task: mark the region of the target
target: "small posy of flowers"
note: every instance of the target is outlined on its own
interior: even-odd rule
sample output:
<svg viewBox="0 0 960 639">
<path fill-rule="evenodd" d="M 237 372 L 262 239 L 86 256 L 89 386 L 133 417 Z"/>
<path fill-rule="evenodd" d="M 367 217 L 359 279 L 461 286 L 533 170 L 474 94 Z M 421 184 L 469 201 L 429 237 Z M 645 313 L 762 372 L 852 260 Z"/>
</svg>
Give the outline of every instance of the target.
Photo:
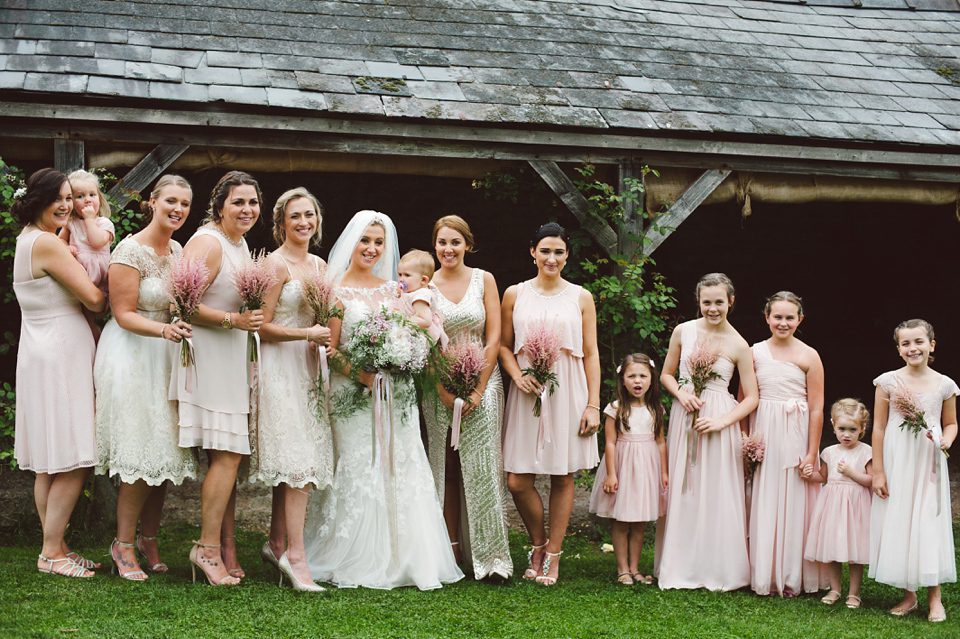
<svg viewBox="0 0 960 639">
<path fill-rule="evenodd" d="M 530 365 L 520 371 L 524 375 L 531 375 L 543 386 L 548 389 L 548 394 L 552 396 L 558 384 L 557 374 L 552 370 L 561 353 L 562 345 L 562 334 L 561 327 L 554 322 L 549 322 L 544 318 L 530 321 L 526 326 L 523 349 L 530 360 Z M 542 409 L 542 397 L 538 394 L 534 404 L 534 416 L 539 417 Z"/>
<path fill-rule="evenodd" d="M 690 380 L 680 378 L 681 383 L 689 383 L 693 388 L 694 393 L 698 398 L 710 380 L 715 379 L 721 379 L 721 375 L 713 369 L 722 352 L 721 344 L 712 340 L 698 340 L 689 358 Z"/>
<path fill-rule="evenodd" d="M 233 276 L 235 287 L 242 301 L 239 311 L 241 314 L 248 310 L 258 310 L 264 306 L 267 293 L 278 281 L 275 270 L 267 264 L 265 253 L 260 251 L 242 262 L 235 270 Z M 259 356 L 256 339 L 253 333 L 248 333 L 248 361 L 252 363 L 258 362 Z"/>
<path fill-rule="evenodd" d="M 332 318 L 343 318 L 343 310 L 336 306 L 336 287 L 333 281 L 327 277 L 325 271 L 311 271 L 301 277 L 304 299 L 314 314 L 316 323 L 323 326 L 327 325 Z"/>
<path fill-rule="evenodd" d="M 181 253 L 172 260 L 165 279 L 165 287 L 174 309 L 173 314 L 174 318 L 189 323 L 198 311 L 209 276 L 209 270 L 206 264 L 205 258 L 201 256 L 189 257 Z M 181 342 L 180 357 L 180 365 L 186 367 L 194 364 L 188 343 L 185 339 Z"/>
<path fill-rule="evenodd" d="M 755 433 L 749 436 L 742 435 L 742 452 L 746 477 L 752 477 L 758 466 L 763 462 L 765 453 L 765 442 L 759 434 Z"/>
<path fill-rule="evenodd" d="M 903 419 L 900 425 L 901 430 L 908 430 L 916 436 L 925 433 L 928 429 L 925 419 L 925 413 L 920 407 L 920 402 L 915 393 L 896 377 L 896 385 L 890 389 L 889 396 L 890 405 L 897 411 Z"/>
<path fill-rule="evenodd" d="M 443 353 L 449 364 L 442 377 L 442 386 L 456 397 L 465 399 L 471 394 L 478 384 L 481 373 L 486 366 L 483 348 L 477 343 L 468 339 L 456 339 L 449 342 Z"/>
</svg>

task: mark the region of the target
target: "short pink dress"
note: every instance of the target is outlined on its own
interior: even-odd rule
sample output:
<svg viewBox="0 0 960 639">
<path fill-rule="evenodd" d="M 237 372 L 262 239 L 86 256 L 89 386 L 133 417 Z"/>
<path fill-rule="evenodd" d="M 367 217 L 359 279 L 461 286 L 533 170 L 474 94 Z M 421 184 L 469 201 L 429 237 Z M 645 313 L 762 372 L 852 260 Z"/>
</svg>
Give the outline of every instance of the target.
<svg viewBox="0 0 960 639">
<path fill-rule="evenodd" d="M 427 329 L 429 336 L 443 348 L 447 346 L 448 338 L 443 328 L 444 317 L 438 310 L 438 289 L 431 284 L 409 293 L 402 293 L 398 299 L 394 302 L 393 307 L 406 315 L 411 317 L 415 315 L 414 303 L 420 301 L 427 303 L 431 311 L 432 319 L 431 325 Z"/>
<path fill-rule="evenodd" d="M 519 285 L 513 314 L 515 353 L 521 369 L 529 366 L 530 360 L 524 351 L 525 336 L 528 322 L 545 319 L 560 326 L 562 334 L 562 352 L 554 367 L 559 383 L 553 394 L 544 401 L 549 420 L 546 424 L 547 438 L 539 462 L 537 456 L 540 418 L 534 416 L 535 395 L 521 392 L 511 381 L 504 414 L 504 470 L 515 474 L 536 474 L 565 475 L 579 470 L 596 466 L 599 461 L 596 434 L 584 438 L 579 435 L 580 420 L 587 406 L 588 392 L 583 356 L 582 314 L 579 304 L 581 287 L 571 283 L 560 293 L 550 296 L 539 295 L 527 280 Z"/>
<path fill-rule="evenodd" d="M 624 522 L 645 522 L 657 520 L 665 512 L 665 488 L 662 482 L 661 462 L 659 448 L 654 437 L 654 419 L 647 407 L 632 407 L 626 431 L 619 433 L 616 444 L 615 465 L 618 483 L 617 491 L 613 493 L 603 492 L 603 483 L 607 476 L 605 460 L 601 458 L 589 504 L 589 511 L 602 517 Z M 617 401 L 605 407 L 604 414 L 616 418 Z"/>
<path fill-rule="evenodd" d="M 71 215 L 67 225 L 70 235 L 69 244 L 77 249 L 77 260 L 85 270 L 93 283 L 102 291 L 104 295 L 108 295 L 107 284 L 108 269 L 110 258 L 110 249 L 112 241 L 97 249 L 90 246 L 87 234 L 87 229 L 84 220 Z M 112 221 L 108 218 L 100 216 L 95 219 L 96 226 L 101 229 L 110 233 L 111 237 L 115 237 L 115 227 Z"/>
<path fill-rule="evenodd" d="M 870 523 L 872 490 L 837 472 L 837 466 L 842 460 L 858 472 L 865 472 L 866 464 L 872 460 L 872 447 L 861 442 L 851 450 L 846 450 L 837 445 L 829 447 L 820 453 L 827 472 L 827 483 L 821 491 L 812 515 L 806 545 L 805 558 L 810 561 L 867 564 L 870 558 Z"/>
</svg>

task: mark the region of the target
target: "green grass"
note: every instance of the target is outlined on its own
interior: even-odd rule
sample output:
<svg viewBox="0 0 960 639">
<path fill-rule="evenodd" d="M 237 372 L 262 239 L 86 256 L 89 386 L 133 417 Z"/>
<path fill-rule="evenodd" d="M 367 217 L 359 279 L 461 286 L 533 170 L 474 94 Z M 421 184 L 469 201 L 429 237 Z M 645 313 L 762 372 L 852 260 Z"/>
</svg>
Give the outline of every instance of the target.
<svg viewBox="0 0 960 639">
<path fill-rule="evenodd" d="M 90 580 L 76 580 L 40 574 L 35 570 L 37 548 L 24 545 L 0 548 L 0 638 L 172 638 L 179 639 L 233 637 L 455 637 L 596 638 L 645 636 L 654 639 L 681 637 L 820 638 L 842 639 L 938 637 L 960 637 L 960 588 L 955 583 L 944 587 L 944 599 L 950 619 L 943 625 L 925 621 L 926 606 L 906 619 L 892 619 L 885 611 L 899 601 L 900 591 L 866 580 L 862 610 L 850 611 L 841 604 L 829 609 L 813 596 L 788 599 L 758 597 L 749 592 L 664 591 L 648 586 L 623 587 L 614 583 L 616 564 L 612 555 L 600 553 L 597 542 L 580 537 L 569 537 L 561 563 L 561 581 L 550 589 L 519 579 L 526 556 L 519 534 L 510 536 L 517 576 L 504 586 L 467 579 L 437 591 L 422 592 L 409 588 L 387 591 L 360 589 L 338 590 L 318 595 L 277 588 L 274 576 L 261 568 L 258 552 L 263 537 L 240 533 L 241 561 L 249 574 L 241 586 L 230 589 L 191 583 L 187 552 L 198 531 L 190 526 L 175 526 L 162 531 L 161 546 L 172 571 L 142 584 L 126 582 L 104 570 Z M 84 555 L 108 562 L 105 545 L 77 547 Z M 640 568 L 649 572 L 653 560 L 650 536 Z"/>
</svg>

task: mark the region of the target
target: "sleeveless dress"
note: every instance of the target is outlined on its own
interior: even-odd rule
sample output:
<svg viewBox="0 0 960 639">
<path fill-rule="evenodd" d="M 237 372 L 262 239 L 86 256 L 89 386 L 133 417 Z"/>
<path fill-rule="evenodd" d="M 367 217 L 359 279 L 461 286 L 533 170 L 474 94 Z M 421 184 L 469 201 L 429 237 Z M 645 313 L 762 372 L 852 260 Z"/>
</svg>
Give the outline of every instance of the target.
<svg viewBox="0 0 960 639">
<path fill-rule="evenodd" d="M 426 286 L 408 293 L 403 293 L 391 304 L 395 309 L 412 318 L 416 313 L 414 306 L 415 302 L 425 302 L 431 310 L 431 324 L 426 330 L 431 339 L 439 345 L 441 349 L 446 348 L 449 339 L 444 330 L 444 315 L 438 311 L 440 293 L 435 286 L 431 283 Z"/>
<path fill-rule="evenodd" d="M 765 458 L 753 476 L 749 527 L 750 537 L 751 585 L 753 590 L 761 595 L 808 592 L 815 592 L 828 585 L 828 576 L 822 566 L 804 559 L 804 550 L 812 512 L 820 490 L 820 485 L 801 479 L 798 464 L 807 455 L 809 425 L 806 373 L 794 363 L 773 359 L 767 341 L 752 345 L 759 390 L 759 406 L 750 419 L 752 433 L 759 434 L 765 443 Z"/>
<path fill-rule="evenodd" d="M 462 518 L 461 549 L 473 565 L 474 575 L 478 580 L 495 573 L 508 579 L 514 571 L 509 551 L 505 514 L 506 502 L 502 456 L 503 388 L 499 367 L 495 363 L 480 403 L 462 423 L 458 453 L 462 470 L 464 504 L 466 516 Z M 468 339 L 484 346 L 486 323 L 484 300 L 484 271 L 474 267 L 466 293 L 461 301 L 455 304 L 438 292 L 438 312 L 444 316 L 443 330 L 450 339 Z M 452 411 L 428 398 L 423 405 L 427 431 L 429 457 L 438 496 L 442 504 L 444 496 L 445 457 L 448 435 L 452 422 Z"/>
<path fill-rule="evenodd" d="M 250 453 L 248 426 L 250 387 L 248 380 L 247 344 L 248 332 L 240 329 L 193 325 L 192 338 L 195 354 L 194 392 L 186 391 L 186 369 L 178 365 L 171 380 L 171 399 L 179 400 L 179 446 L 228 451 L 245 455 Z M 232 245 L 219 233 L 209 228 L 200 228 L 193 237 L 208 235 L 218 239 L 222 248 L 222 257 L 219 271 L 204 293 L 201 302 L 209 307 L 227 312 L 239 312 L 242 302 L 233 282 L 233 272 L 250 255 L 244 239 L 239 247 Z"/>
<path fill-rule="evenodd" d="M 104 328 L 98 346 L 94 370 L 96 390 L 96 419 L 98 454 L 97 473 L 116 477 L 129 485 L 140 479 L 154 487 L 168 480 L 179 485 L 186 477 L 197 477 L 197 465 L 191 450 L 179 447 L 178 405 L 166 396 L 178 347 L 160 336 L 141 336 L 123 328 L 112 318 Z M 139 315 L 163 323 L 170 322 L 170 301 L 164 281 L 172 259 L 182 251 L 179 243 L 171 240 L 168 255 L 158 256 L 150 246 L 142 246 L 132 237 L 127 237 L 118 244 L 111 258 L 111 263 L 127 265 L 137 270 L 140 277 L 136 309 Z"/>
<path fill-rule="evenodd" d="M 106 295 L 108 294 L 107 286 L 108 268 L 110 261 L 110 247 L 113 242 L 108 242 L 98 249 L 94 249 L 89 243 L 85 221 L 71 215 L 67 227 L 70 233 L 69 244 L 77 249 L 77 260 L 87 273 L 93 283 Z M 100 216 L 95 219 L 95 224 L 99 229 L 109 232 L 111 237 L 115 237 L 115 226 L 109 218 Z"/>
<path fill-rule="evenodd" d="M 535 395 L 519 391 L 511 381 L 505 409 L 504 430 L 504 469 L 510 473 L 564 475 L 583 469 L 595 467 L 599 461 L 596 433 L 586 438 L 579 435 L 580 420 L 587 406 L 588 392 L 583 356 L 582 313 L 579 306 L 581 287 L 570 282 L 561 293 L 550 296 L 539 295 L 527 280 L 519 285 L 513 315 L 515 345 L 514 352 L 521 368 L 528 367 L 531 361 L 523 349 L 528 322 L 544 319 L 560 326 L 562 333 L 562 352 L 553 369 L 559 382 L 553 395 L 546 398 L 544 402 L 549 420 L 546 426 L 549 441 L 544 444 L 541 461 L 537 461 L 537 444 L 540 418 L 534 416 Z"/>
<path fill-rule="evenodd" d="M 455 561 L 426 455 L 420 437 L 419 415 L 412 380 L 395 376 L 392 438 L 384 428 L 384 446 L 378 457 L 376 420 L 372 395 L 350 379 L 333 373 L 331 383 L 332 426 L 337 459 L 333 482 L 328 488 L 311 494 L 305 530 L 306 555 L 312 577 L 344 587 L 362 586 L 383 589 L 414 585 L 422 590 L 439 588 L 464 577 Z M 374 289 L 338 288 L 338 297 L 345 307 L 340 340 L 345 343 L 357 324 L 396 293 L 396 282 L 387 282 Z M 345 409 L 344 397 L 354 397 Z"/>
<path fill-rule="evenodd" d="M 883 459 L 889 494 L 887 499 L 873 498 L 871 520 L 869 576 L 879 582 L 912 591 L 957 580 L 953 532 L 951 518 L 950 490 L 946 456 L 924 435 L 915 436 L 911 431 L 899 428 L 903 419 L 891 404 L 883 442 Z M 926 425 L 938 432 L 941 428 L 942 403 L 960 391 L 952 379 L 942 375 L 936 391 L 917 394 L 925 414 Z M 875 379 L 873 384 L 882 386 L 889 393 L 896 385 L 896 372 L 887 372 Z M 937 472 L 937 458 L 941 471 Z"/>
<path fill-rule="evenodd" d="M 333 442 L 327 414 L 317 414 L 311 395 L 318 369 L 316 344 L 303 340 L 277 342 L 261 341 L 260 377 L 261 388 L 259 402 L 255 403 L 250 438 L 251 455 L 248 481 L 274 486 L 283 483 L 300 488 L 312 483 L 318 489 L 330 484 L 333 474 Z M 272 323 L 285 327 L 306 328 L 315 325 L 313 312 L 304 298 L 301 279 L 292 279 L 283 285 L 274 313 Z"/>
<path fill-rule="evenodd" d="M 862 474 L 872 458 L 872 448 L 859 441 L 853 450 L 845 450 L 838 445 L 828 447 L 820 455 L 828 471 L 826 484 L 819 496 L 812 514 L 806 546 L 805 558 L 810 561 L 864 564 L 869 563 L 870 539 L 870 521 L 872 490 L 837 472 L 837 466 L 841 461 Z"/>
<path fill-rule="evenodd" d="M 93 336 L 81 310 L 81 303 L 70 291 L 51 276 L 33 278 L 32 273 L 32 253 L 35 241 L 44 231 L 33 228 L 22 232 L 17 239 L 13 270 L 13 286 L 21 311 L 21 327 L 16 368 L 16 388 L 15 457 L 20 468 L 38 473 L 54 474 L 95 465 L 97 459 L 95 438 L 93 368 L 95 349 Z"/>
<path fill-rule="evenodd" d="M 676 400 L 671 409 L 668 434 L 668 466 L 671 470 L 665 525 L 658 526 L 655 569 L 661 589 L 698 588 L 725 591 L 738 589 L 750 584 L 750 568 L 747 548 L 744 479 L 740 428 L 735 424 L 718 432 L 701 434 L 698 439 L 698 462 L 692 466 L 688 464 L 688 438 L 692 417 Z M 720 417 L 734 409 L 737 403 L 727 390 L 735 365 L 728 357 L 720 356 L 713 369 L 722 378 L 710 380 L 699 398 L 705 402 L 700 411 L 700 417 Z M 680 377 L 691 379 L 689 359 L 699 338 L 695 319 L 681 325 Z M 687 491 L 682 490 L 685 478 L 688 483 Z"/>
<path fill-rule="evenodd" d="M 589 512 L 621 522 L 644 522 L 655 521 L 664 514 L 665 502 L 665 490 L 662 479 L 660 451 L 654 437 L 654 419 L 647 407 L 632 407 L 626 431 L 618 434 L 616 444 L 615 465 L 618 483 L 617 491 L 613 493 L 603 492 L 603 483 L 607 476 L 605 458 L 601 460 L 595 479 L 589 505 Z M 604 414 L 616 418 L 617 401 L 605 407 Z"/>
</svg>

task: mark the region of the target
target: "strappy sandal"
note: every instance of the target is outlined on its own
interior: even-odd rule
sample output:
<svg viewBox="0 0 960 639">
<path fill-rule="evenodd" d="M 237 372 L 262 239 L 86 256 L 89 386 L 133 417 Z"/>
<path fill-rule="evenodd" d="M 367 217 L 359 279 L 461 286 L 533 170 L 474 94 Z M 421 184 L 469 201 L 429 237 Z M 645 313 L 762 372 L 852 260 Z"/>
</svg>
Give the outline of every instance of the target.
<svg viewBox="0 0 960 639">
<path fill-rule="evenodd" d="M 552 565 L 554 558 L 557 558 L 557 562 L 559 563 L 559 557 L 563 554 L 563 550 L 553 554 L 550 551 L 546 552 L 541 571 L 541 575 L 536 577 L 536 583 L 546 586 L 552 586 L 556 584 L 558 577 L 553 577 L 547 576 Z"/>
<path fill-rule="evenodd" d="M 227 570 L 229 575 L 235 578 L 240 579 L 246 576 L 245 572 L 242 567 L 238 567 Z M 234 554 L 236 554 L 236 535 L 221 535 L 221 539 L 234 539 Z"/>
<path fill-rule="evenodd" d="M 654 581 L 654 576 L 646 576 L 641 573 L 637 572 L 638 573 L 633 573 L 632 577 L 637 583 L 645 585 L 652 585 Z"/>
<path fill-rule="evenodd" d="M 121 561 L 119 551 L 115 551 L 116 546 L 135 548 L 135 543 L 120 542 L 116 537 L 111 544 L 110 549 L 110 553 L 113 563 L 111 570 L 111 574 L 116 573 L 122 578 L 128 580 L 138 582 L 145 581 L 148 577 L 142 569 L 130 570 L 126 572 L 120 567 Z"/>
<path fill-rule="evenodd" d="M 205 565 L 217 566 L 220 564 L 209 559 L 200 557 L 199 552 L 199 548 L 208 548 L 219 549 L 221 545 L 204 544 L 195 540 L 189 555 L 189 560 L 191 564 L 191 570 L 193 582 L 196 583 L 195 573 L 196 567 L 200 569 L 210 585 L 223 586 L 237 585 L 241 582 L 238 577 L 228 574 L 215 583 L 208 572 L 206 570 Z"/>
<path fill-rule="evenodd" d="M 68 556 L 61 559 L 49 559 L 40 554 L 38 557 L 39 561 L 48 563 L 49 564 L 46 570 L 42 568 L 38 567 L 38 572 L 46 574 L 54 574 L 66 577 L 77 578 L 87 578 L 92 577 L 96 574 L 71 560 Z"/>
<path fill-rule="evenodd" d="M 137 537 L 136 546 L 137 550 L 142 557 L 147 571 L 157 573 L 163 573 L 168 572 L 169 568 L 164 562 L 158 562 L 151 565 L 146 553 L 141 546 L 141 540 L 152 541 L 157 541 L 157 536 L 150 536 L 140 535 Z"/>
<path fill-rule="evenodd" d="M 624 585 L 634 585 L 634 580 L 630 572 L 624 572 L 623 573 L 619 573 L 617 578 L 617 582 Z"/>
<path fill-rule="evenodd" d="M 819 601 L 824 604 L 833 606 L 841 597 L 841 593 L 835 590 L 831 590 Z"/>
<path fill-rule="evenodd" d="M 101 567 L 101 564 L 89 559 L 85 558 L 74 551 L 66 552 L 66 557 L 70 559 L 78 565 L 86 569 L 91 570 Z"/>
<path fill-rule="evenodd" d="M 862 602 L 860 597 L 855 595 L 848 595 L 845 604 L 848 609 L 859 609 Z"/>
<path fill-rule="evenodd" d="M 538 546 L 534 544 L 528 552 L 528 566 L 523 574 L 523 578 L 529 580 L 533 580 L 537 578 L 538 569 L 535 569 L 533 563 L 533 556 L 536 551 L 545 547 L 549 543 L 549 539 L 543 544 Z"/>
</svg>

